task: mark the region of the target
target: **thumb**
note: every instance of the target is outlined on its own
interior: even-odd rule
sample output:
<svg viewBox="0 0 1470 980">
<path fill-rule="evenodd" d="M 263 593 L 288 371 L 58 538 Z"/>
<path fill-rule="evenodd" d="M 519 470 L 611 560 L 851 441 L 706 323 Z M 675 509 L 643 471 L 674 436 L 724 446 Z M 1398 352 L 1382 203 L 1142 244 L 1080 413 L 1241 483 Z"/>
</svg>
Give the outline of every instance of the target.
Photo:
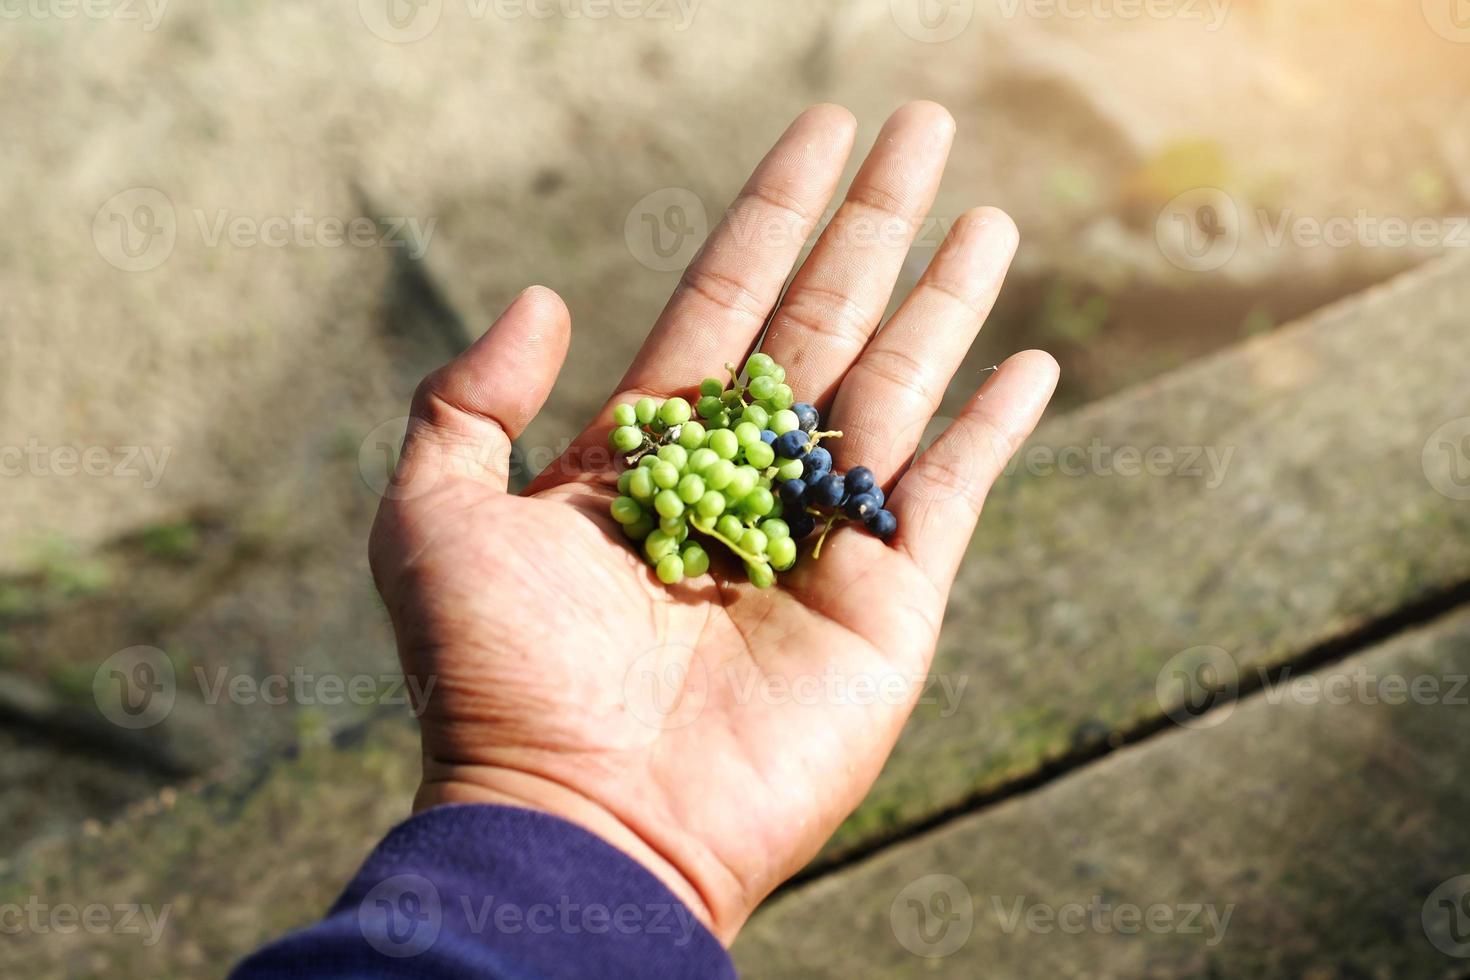
<svg viewBox="0 0 1470 980">
<path fill-rule="evenodd" d="M 488 331 L 452 361 L 425 377 L 414 394 L 402 457 L 389 492 L 401 497 L 416 495 L 413 488 L 425 489 L 448 468 L 504 491 L 507 483 L 511 443 L 543 407 L 565 358 L 570 338 L 570 314 L 558 294 L 544 286 L 533 286 L 521 292 Z"/>
</svg>

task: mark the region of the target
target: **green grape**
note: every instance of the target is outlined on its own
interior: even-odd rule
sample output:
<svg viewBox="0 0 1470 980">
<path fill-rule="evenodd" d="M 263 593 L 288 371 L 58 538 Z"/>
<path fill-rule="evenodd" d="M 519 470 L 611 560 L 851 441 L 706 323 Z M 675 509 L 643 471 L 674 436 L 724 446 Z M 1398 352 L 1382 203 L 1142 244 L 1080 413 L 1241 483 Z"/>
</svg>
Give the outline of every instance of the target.
<svg viewBox="0 0 1470 980">
<path fill-rule="evenodd" d="M 671 427 L 680 424 L 689 420 L 691 416 L 691 406 L 685 399 L 675 396 L 665 401 L 659 410 L 659 418 L 667 425 Z"/>
<path fill-rule="evenodd" d="M 749 422 L 761 430 L 769 427 L 770 416 L 768 412 L 759 405 L 753 404 L 746 407 L 743 414 L 743 421 Z"/>
<path fill-rule="evenodd" d="M 669 554 L 659 560 L 656 566 L 656 574 L 660 581 L 668 585 L 678 584 L 684 577 L 685 570 L 683 560 L 676 554 Z"/>
<path fill-rule="evenodd" d="M 723 403 L 718 397 L 705 395 L 696 401 L 696 411 L 699 416 L 706 419 L 712 419 L 723 411 Z"/>
<path fill-rule="evenodd" d="M 800 421 L 796 413 L 788 408 L 777 411 L 772 418 L 770 427 L 778 436 L 800 428 Z"/>
<path fill-rule="evenodd" d="M 702 475 L 715 463 L 719 461 L 718 455 L 712 450 L 708 448 L 696 448 L 689 455 L 688 462 L 686 468 L 688 472 L 695 474 Z"/>
<path fill-rule="evenodd" d="M 770 404 L 778 410 L 782 410 L 789 409 L 795 402 L 795 397 L 791 388 L 784 384 L 778 384 L 774 392 L 770 398 Z"/>
<path fill-rule="evenodd" d="M 754 528 L 749 528 L 742 533 L 738 543 L 743 550 L 754 555 L 760 555 L 764 554 L 768 545 L 768 537 L 761 531 Z"/>
<path fill-rule="evenodd" d="M 638 464 L 638 468 L 651 468 L 657 465 L 660 461 L 656 454 L 648 454 L 641 457 Z"/>
<path fill-rule="evenodd" d="M 759 527 L 767 536 L 771 542 L 790 537 L 790 529 L 786 522 L 778 518 L 768 518 L 760 522 Z"/>
<path fill-rule="evenodd" d="M 727 505 L 723 494 L 715 490 L 708 490 L 699 499 L 696 505 L 696 511 L 702 518 L 713 519 L 723 514 Z"/>
<path fill-rule="evenodd" d="M 718 429 L 709 433 L 708 442 L 708 447 L 716 453 L 721 459 L 730 460 L 734 458 L 740 449 L 740 442 L 735 432 L 727 429 Z"/>
<path fill-rule="evenodd" d="M 646 539 L 654 529 L 654 523 L 649 515 L 643 515 L 639 520 L 631 524 L 621 525 L 625 535 L 636 542 Z"/>
<path fill-rule="evenodd" d="M 621 426 L 611 431 L 610 441 L 613 448 L 622 452 L 630 452 L 637 449 L 643 444 L 644 436 L 640 429 L 632 426 Z"/>
<path fill-rule="evenodd" d="M 737 469 L 736 465 L 729 459 L 718 459 L 702 473 L 707 489 L 713 490 L 723 490 L 727 488 L 735 476 Z"/>
<path fill-rule="evenodd" d="M 641 467 L 626 472 L 629 477 L 628 486 L 625 492 L 639 502 L 650 502 L 657 490 L 650 468 Z"/>
<path fill-rule="evenodd" d="M 642 397 L 635 405 L 635 415 L 638 422 L 645 425 L 653 422 L 659 410 L 659 403 L 649 397 Z"/>
<path fill-rule="evenodd" d="M 677 549 L 678 543 L 676 539 L 659 528 L 650 532 L 644 540 L 644 553 L 651 562 L 658 562 L 664 557 L 673 553 Z"/>
<path fill-rule="evenodd" d="M 680 481 L 677 487 L 677 494 L 682 501 L 687 504 L 697 503 L 702 498 L 706 491 L 703 479 L 696 475 L 690 474 L 684 476 Z"/>
<path fill-rule="evenodd" d="M 660 518 L 658 526 L 660 530 L 674 538 L 677 542 L 681 543 L 688 537 L 688 528 L 685 519 L 681 516 L 672 518 Z"/>
<path fill-rule="evenodd" d="M 747 361 L 745 367 L 746 374 L 753 378 L 770 374 L 776 366 L 775 362 L 769 355 L 758 352 L 751 355 Z"/>
<path fill-rule="evenodd" d="M 634 405 L 625 403 L 615 406 L 612 417 L 613 423 L 617 426 L 634 426 L 639 423 Z"/>
<path fill-rule="evenodd" d="M 652 476 L 656 486 L 662 489 L 671 489 L 676 486 L 680 478 L 679 468 L 666 461 L 660 459 L 651 469 Z"/>
<path fill-rule="evenodd" d="M 745 568 L 750 582 L 759 589 L 770 588 L 775 582 L 775 573 L 767 563 L 761 563 L 745 562 Z"/>
<path fill-rule="evenodd" d="M 743 403 L 742 389 L 731 389 L 724 392 L 720 397 L 723 405 L 728 408 L 732 408 Z"/>
<path fill-rule="evenodd" d="M 753 443 L 761 443 L 761 430 L 753 424 L 747 421 L 742 421 L 735 427 L 733 431 L 739 446 L 747 446 Z"/>
<path fill-rule="evenodd" d="M 781 458 L 776 463 L 777 470 L 776 478 L 782 482 L 802 477 L 804 469 L 804 464 L 802 460 Z"/>
<path fill-rule="evenodd" d="M 710 377 L 702 380 L 699 389 L 700 395 L 706 397 L 717 397 L 721 395 L 724 390 L 724 382 L 717 378 Z"/>
<path fill-rule="evenodd" d="M 744 448 L 746 460 L 751 465 L 759 469 L 763 469 L 772 465 L 775 459 L 775 453 L 770 445 L 761 441 L 754 443 L 746 444 Z"/>
<path fill-rule="evenodd" d="M 677 469 L 682 471 L 686 466 L 688 461 L 688 451 L 682 446 L 676 443 L 672 443 L 660 447 L 657 454 L 661 460 L 671 464 Z"/>
<path fill-rule="evenodd" d="M 685 504 L 674 490 L 670 489 L 660 490 L 654 500 L 654 507 L 660 516 L 672 518 L 682 515 L 685 509 Z"/>
<path fill-rule="evenodd" d="M 764 401 L 772 398 L 777 388 L 778 384 L 775 379 L 768 376 L 753 377 L 749 385 L 749 390 L 752 397 L 759 401 Z"/>
<path fill-rule="evenodd" d="M 683 423 L 678 442 L 684 448 L 691 451 L 701 448 L 704 444 L 706 437 L 706 430 L 703 424 L 693 420 Z"/>
<path fill-rule="evenodd" d="M 707 552 L 698 543 L 690 543 L 684 547 L 681 555 L 684 574 L 688 577 L 697 577 L 706 573 L 710 566 L 710 558 Z"/>
<path fill-rule="evenodd" d="M 733 502 L 740 501 L 757 487 L 759 476 L 758 472 L 751 466 L 739 466 L 736 470 L 734 475 L 728 485 L 724 490 L 728 501 Z"/>
<path fill-rule="evenodd" d="M 642 509 L 634 499 L 626 496 L 618 496 L 612 503 L 610 509 L 615 520 L 624 525 L 632 524 L 639 520 L 643 515 Z"/>
<path fill-rule="evenodd" d="M 784 382 L 786 378 L 786 371 L 781 365 L 776 364 L 769 376 L 773 378 L 779 383 Z"/>
<path fill-rule="evenodd" d="M 715 530 L 721 535 L 731 541 L 738 543 L 746 529 L 738 517 L 732 514 L 726 514 L 717 521 Z"/>
<path fill-rule="evenodd" d="M 774 518 L 781 518 L 784 513 L 784 505 L 779 496 L 773 496 L 773 505 L 768 516 Z"/>
<path fill-rule="evenodd" d="M 620 494 L 629 495 L 632 476 L 637 470 L 625 470 L 620 475 L 617 482 L 617 488 Z"/>
<path fill-rule="evenodd" d="M 722 409 L 719 413 L 709 419 L 709 424 L 708 428 L 715 429 L 729 429 L 731 422 L 731 417 L 727 410 Z"/>
<path fill-rule="evenodd" d="M 741 500 L 741 508 L 743 512 L 751 516 L 759 517 L 768 515 L 774 506 L 775 500 L 770 490 L 763 487 L 756 487 Z"/>
<path fill-rule="evenodd" d="M 789 537 L 769 541 L 767 553 L 772 564 L 777 570 L 784 571 L 790 568 L 795 564 L 797 557 L 797 543 Z"/>
</svg>

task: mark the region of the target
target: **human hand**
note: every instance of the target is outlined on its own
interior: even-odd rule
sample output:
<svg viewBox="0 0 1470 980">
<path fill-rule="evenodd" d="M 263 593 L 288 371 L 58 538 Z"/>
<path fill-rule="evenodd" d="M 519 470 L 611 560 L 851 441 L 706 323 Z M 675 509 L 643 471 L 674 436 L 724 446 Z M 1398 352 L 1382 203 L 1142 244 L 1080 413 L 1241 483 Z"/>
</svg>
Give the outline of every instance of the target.
<svg viewBox="0 0 1470 980">
<path fill-rule="evenodd" d="M 908 466 L 929 419 L 993 303 L 1018 240 L 1012 222 L 998 210 L 978 209 L 961 216 L 917 287 L 881 331 L 876 331 L 909 247 L 933 200 L 955 129 L 949 114 L 933 103 L 913 103 L 889 119 L 847 196 L 792 284 L 761 347 L 787 368 L 787 383 L 846 436 L 832 445 L 840 469 L 867 465 L 887 492 L 900 529 L 888 545 L 862 531 L 836 531 L 816 561 L 805 555 L 774 589 L 757 590 L 734 560 L 694 579 L 663 586 L 608 514 L 619 467 L 606 446 L 614 403 L 685 394 L 728 362 L 743 362 L 840 178 L 856 129 L 848 111 L 821 104 L 800 115 L 765 158 L 689 269 L 613 397 L 578 440 L 519 497 L 506 494 L 510 446 L 547 398 L 567 350 L 570 314 L 552 291 L 537 286 L 522 293 L 483 338 L 420 385 L 397 474 L 382 503 L 370 545 L 373 573 L 392 617 L 404 670 L 433 688 L 421 714 L 424 772 L 417 808 L 448 802 L 497 802 L 542 810 L 582 825 L 650 868 L 727 944 L 763 897 L 811 858 L 874 782 L 914 704 L 933 655 L 949 589 L 990 485 L 1038 419 L 1057 382 L 1051 357 L 1030 351 L 1008 359 L 936 442 Z M 750 692 L 809 690 L 819 677 L 822 697 L 755 696 Z M 859 690 L 901 692 L 896 698 L 847 696 Z"/>
</svg>

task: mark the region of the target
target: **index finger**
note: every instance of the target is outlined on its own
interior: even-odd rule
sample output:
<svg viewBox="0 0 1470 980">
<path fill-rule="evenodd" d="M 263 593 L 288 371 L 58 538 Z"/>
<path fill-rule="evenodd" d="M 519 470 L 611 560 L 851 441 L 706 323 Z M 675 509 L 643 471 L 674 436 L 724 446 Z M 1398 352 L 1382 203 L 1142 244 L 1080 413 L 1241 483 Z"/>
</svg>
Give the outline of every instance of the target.
<svg viewBox="0 0 1470 980">
<path fill-rule="evenodd" d="M 836 189 L 853 144 L 856 123 L 850 111 L 838 106 L 820 103 L 802 113 L 768 152 L 682 277 L 671 298 L 619 386 L 621 393 L 665 395 L 696 385 L 702 377 L 722 375 L 725 362 L 741 362 L 756 339 L 792 268 Z"/>
</svg>

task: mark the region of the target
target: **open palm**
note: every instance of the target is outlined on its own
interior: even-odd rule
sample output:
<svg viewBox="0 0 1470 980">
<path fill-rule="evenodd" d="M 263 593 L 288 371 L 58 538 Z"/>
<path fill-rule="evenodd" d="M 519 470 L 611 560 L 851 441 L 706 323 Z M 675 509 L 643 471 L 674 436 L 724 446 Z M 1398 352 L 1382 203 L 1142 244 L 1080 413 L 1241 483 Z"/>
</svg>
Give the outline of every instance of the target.
<svg viewBox="0 0 1470 980">
<path fill-rule="evenodd" d="M 614 402 L 684 393 L 749 352 L 839 180 L 856 128 L 845 109 L 818 105 L 798 118 L 767 155 L 690 268 L 615 395 L 580 438 L 519 497 L 505 493 L 510 444 L 544 403 L 566 352 L 570 327 L 566 308 L 550 289 L 526 290 L 482 339 L 419 387 L 399 469 L 381 507 L 371 546 L 373 571 L 393 619 L 404 668 L 430 690 L 422 717 L 425 773 L 417 803 L 498 802 L 541 809 L 583 825 L 644 863 L 727 942 L 763 897 L 810 858 L 871 786 L 912 707 L 933 654 L 948 590 L 990 484 L 1039 416 L 1056 381 L 1055 363 L 1036 351 L 1011 357 L 935 443 L 908 467 L 920 437 L 994 300 L 1016 244 L 1015 228 L 1001 212 L 983 209 L 961 215 L 920 283 L 880 332 L 878 328 L 903 260 L 935 193 L 955 128 L 943 108 L 916 102 L 893 115 L 776 312 L 761 346 L 787 368 L 787 383 L 847 436 L 832 444 L 840 469 L 866 464 L 885 487 L 901 528 L 889 545 L 856 530 L 835 532 L 816 561 L 806 556 L 771 589 L 755 589 L 715 545 L 710 573 L 669 588 L 660 583 L 608 514 L 620 463 L 605 449 Z"/>
</svg>

